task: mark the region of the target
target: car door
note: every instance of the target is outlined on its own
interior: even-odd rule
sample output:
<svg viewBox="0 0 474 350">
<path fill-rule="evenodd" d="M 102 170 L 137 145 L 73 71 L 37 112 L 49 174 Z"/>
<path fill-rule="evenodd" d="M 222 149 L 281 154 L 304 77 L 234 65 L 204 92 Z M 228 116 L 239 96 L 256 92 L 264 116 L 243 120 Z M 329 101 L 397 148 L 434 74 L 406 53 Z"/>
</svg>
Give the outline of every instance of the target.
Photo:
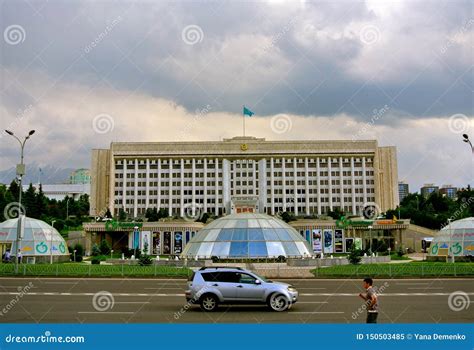
<svg viewBox="0 0 474 350">
<path fill-rule="evenodd" d="M 264 296 L 265 288 L 260 284 L 256 284 L 256 278 L 250 274 L 244 273 L 239 273 L 240 277 L 239 282 L 236 287 L 237 291 L 237 298 L 242 301 L 262 301 Z"/>
<path fill-rule="evenodd" d="M 203 277 L 206 282 L 206 286 L 209 290 L 216 289 L 220 292 L 225 301 L 234 300 L 237 298 L 237 294 L 238 276 L 233 272 L 212 272 L 208 273 L 202 273 Z"/>
</svg>

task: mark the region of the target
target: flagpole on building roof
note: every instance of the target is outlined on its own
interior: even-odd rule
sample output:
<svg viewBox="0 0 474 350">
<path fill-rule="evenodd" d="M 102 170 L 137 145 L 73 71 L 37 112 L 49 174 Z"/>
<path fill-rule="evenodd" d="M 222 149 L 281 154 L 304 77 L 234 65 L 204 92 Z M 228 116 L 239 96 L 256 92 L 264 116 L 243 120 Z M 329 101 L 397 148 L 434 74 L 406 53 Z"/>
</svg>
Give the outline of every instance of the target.
<svg viewBox="0 0 474 350">
<path fill-rule="evenodd" d="M 244 105 L 242 111 L 243 121 L 243 137 L 245 137 L 245 114 L 244 110 L 245 106 Z"/>
</svg>

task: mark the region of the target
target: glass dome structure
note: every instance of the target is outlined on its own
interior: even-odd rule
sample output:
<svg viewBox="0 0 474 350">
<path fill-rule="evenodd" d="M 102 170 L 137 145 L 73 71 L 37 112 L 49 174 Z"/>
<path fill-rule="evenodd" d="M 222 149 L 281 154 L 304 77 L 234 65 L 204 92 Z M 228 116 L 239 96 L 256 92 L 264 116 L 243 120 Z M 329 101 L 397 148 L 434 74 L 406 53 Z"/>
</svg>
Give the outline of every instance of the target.
<svg viewBox="0 0 474 350">
<path fill-rule="evenodd" d="M 299 258 L 312 256 L 312 252 L 307 243 L 296 230 L 281 220 L 277 218 L 263 214 L 240 213 L 226 216 L 212 222 L 199 231 L 197 235 L 186 245 L 181 256 L 187 258 L 206 258 L 217 257 L 221 259 L 232 258 L 277 258 L 281 256 Z"/>
<path fill-rule="evenodd" d="M 474 217 L 454 221 L 444 227 L 439 231 L 438 235 L 433 238 L 430 248 L 430 255 L 436 256 L 441 255 L 445 256 L 449 255 L 458 256 L 474 256 Z"/>
<path fill-rule="evenodd" d="M 43 221 L 27 217 L 24 217 L 24 233 L 23 238 L 20 242 L 20 248 L 23 256 L 50 256 L 52 251 L 52 256 L 57 256 L 62 255 L 69 256 L 69 254 L 65 240 L 63 238 L 57 230 Z M 14 255 L 17 251 L 16 245 L 17 227 L 18 218 L 13 218 L 0 223 L 0 244 L 11 244 L 11 251 Z"/>
</svg>

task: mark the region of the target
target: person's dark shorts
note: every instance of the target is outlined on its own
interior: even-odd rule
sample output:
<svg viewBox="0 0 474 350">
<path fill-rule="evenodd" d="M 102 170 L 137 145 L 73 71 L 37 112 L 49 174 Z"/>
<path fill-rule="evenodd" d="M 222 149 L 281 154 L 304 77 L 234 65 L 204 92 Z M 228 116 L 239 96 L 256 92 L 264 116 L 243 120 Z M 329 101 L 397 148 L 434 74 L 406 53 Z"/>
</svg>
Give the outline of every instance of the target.
<svg viewBox="0 0 474 350">
<path fill-rule="evenodd" d="M 367 315 L 367 323 L 377 323 L 377 320 L 378 312 L 368 312 Z"/>
</svg>

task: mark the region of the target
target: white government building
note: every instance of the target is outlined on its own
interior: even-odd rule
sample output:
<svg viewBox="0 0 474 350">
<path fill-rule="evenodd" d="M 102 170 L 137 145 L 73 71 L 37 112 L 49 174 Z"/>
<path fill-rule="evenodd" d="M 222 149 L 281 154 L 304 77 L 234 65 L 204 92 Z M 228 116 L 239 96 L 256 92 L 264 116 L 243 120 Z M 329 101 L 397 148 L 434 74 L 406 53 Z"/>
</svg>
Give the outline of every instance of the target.
<svg viewBox="0 0 474 350">
<path fill-rule="evenodd" d="M 288 141 L 268 141 L 262 138 L 248 137 L 236 137 L 213 142 L 113 142 L 109 149 L 93 149 L 92 156 L 91 215 L 103 215 L 108 208 L 116 215 L 122 207 L 130 216 L 137 217 L 143 216 L 147 208 L 167 208 L 170 214 L 184 217 L 197 211 L 221 215 L 236 212 L 258 212 L 273 215 L 279 212 L 289 211 L 297 215 L 321 215 L 338 208 L 348 214 L 358 215 L 363 207 L 368 204 L 375 205 L 382 211 L 395 208 L 398 204 L 398 185 L 396 147 L 379 147 L 376 140 L 350 141 L 318 141 L 310 140 Z"/>
</svg>

